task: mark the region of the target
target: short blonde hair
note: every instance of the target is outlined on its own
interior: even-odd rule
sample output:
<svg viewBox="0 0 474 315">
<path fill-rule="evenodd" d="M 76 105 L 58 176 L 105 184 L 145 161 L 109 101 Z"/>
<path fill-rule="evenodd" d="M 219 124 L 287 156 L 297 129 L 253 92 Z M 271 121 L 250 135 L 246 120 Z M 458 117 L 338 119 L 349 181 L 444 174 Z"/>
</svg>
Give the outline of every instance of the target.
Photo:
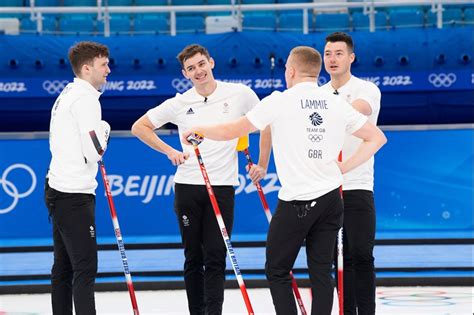
<svg viewBox="0 0 474 315">
<path fill-rule="evenodd" d="M 297 46 L 290 51 L 290 56 L 292 56 L 292 60 L 295 64 L 295 68 L 297 68 L 298 72 L 305 76 L 318 77 L 321 70 L 322 62 L 321 54 L 315 49 L 311 47 L 307 46 Z"/>
</svg>

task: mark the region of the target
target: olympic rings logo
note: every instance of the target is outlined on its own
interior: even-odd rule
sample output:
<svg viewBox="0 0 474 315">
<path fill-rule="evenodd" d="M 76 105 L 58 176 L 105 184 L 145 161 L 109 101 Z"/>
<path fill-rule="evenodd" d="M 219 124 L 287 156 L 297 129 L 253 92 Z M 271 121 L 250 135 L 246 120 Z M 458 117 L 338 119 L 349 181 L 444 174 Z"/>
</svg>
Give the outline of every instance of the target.
<svg viewBox="0 0 474 315">
<path fill-rule="evenodd" d="M 457 76 L 453 73 L 449 73 L 447 74 L 443 73 L 435 74 L 437 73 L 432 73 L 428 76 L 428 80 L 434 87 L 438 88 L 443 87 L 449 87 L 456 82 Z"/>
<path fill-rule="evenodd" d="M 36 176 L 33 170 L 28 166 L 24 164 L 14 164 L 5 169 L 0 179 L 0 184 L 2 188 L 6 194 L 13 198 L 12 203 L 8 207 L 1 209 L 0 207 L 0 214 L 5 214 L 9 212 L 15 208 L 18 203 L 19 199 L 24 198 L 30 195 L 34 190 L 36 186 L 37 181 Z M 16 169 L 22 169 L 29 173 L 31 177 L 31 186 L 24 192 L 19 193 L 18 189 L 13 182 L 7 179 L 7 178 L 11 171 Z"/>
<path fill-rule="evenodd" d="M 62 91 L 69 82 L 66 80 L 61 80 L 63 81 L 57 80 L 52 80 L 54 81 L 45 80 L 42 85 L 43 89 L 52 95 L 57 94 L 58 94 Z"/>
<path fill-rule="evenodd" d="M 174 78 L 171 83 L 172 87 L 176 89 L 177 91 L 181 93 L 186 91 L 193 87 L 192 81 L 191 81 L 187 79 L 180 79 Z"/>
<path fill-rule="evenodd" d="M 321 142 L 319 141 L 323 140 L 323 135 L 317 134 L 310 134 L 309 133 L 308 138 L 311 142 Z"/>
</svg>

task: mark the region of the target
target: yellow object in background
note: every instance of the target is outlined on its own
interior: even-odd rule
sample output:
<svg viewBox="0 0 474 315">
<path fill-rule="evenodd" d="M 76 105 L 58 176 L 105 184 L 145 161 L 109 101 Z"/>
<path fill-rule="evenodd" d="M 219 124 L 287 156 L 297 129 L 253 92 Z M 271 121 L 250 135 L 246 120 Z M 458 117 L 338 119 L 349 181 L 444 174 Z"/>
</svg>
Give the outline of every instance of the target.
<svg viewBox="0 0 474 315">
<path fill-rule="evenodd" d="M 242 151 L 249 147 L 249 137 L 247 134 L 246 136 L 240 137 L 237 144 L 236 149 L 238 151 Z"/>
</svg>

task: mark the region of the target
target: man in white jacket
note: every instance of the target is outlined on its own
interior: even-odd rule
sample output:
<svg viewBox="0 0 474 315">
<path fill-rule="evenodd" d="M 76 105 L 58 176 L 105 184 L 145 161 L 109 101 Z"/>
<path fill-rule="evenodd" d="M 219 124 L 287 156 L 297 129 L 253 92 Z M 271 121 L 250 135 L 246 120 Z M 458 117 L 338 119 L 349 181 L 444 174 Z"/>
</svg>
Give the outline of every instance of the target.
<svg viewBox="0 0 474 315">
<path fill-rule="evenodd" d="M 344 314 L 349 315 L 375 315 L 376 293 L 374 259 L 373 251 L 375 242 L 376 222 L 376 215 L 373 189 L 374 185 L 374 157 L 371 158 L 356 168 L 344 175 L 343 191 L 344 203 L 344 278 Z M 378 87 L 374 83 L 357 78 L 351 74 L 351 65 L 355 58 L 353 41 L 350 35 L 340 32 L 336 32 L 327 36 L 324 52 L 324 63 L 326 71 L 330 74 L 331 80 L 321 88 L 334 94 L 351 104 L 353 108 L 368 118 L 369 121 L 375 125 L 380 111 L 381 93 Z M 362 140 L 347 133 L 342 150 L 343 161 L 354 155 Z"/>
<path fill-rule="evenodd" d="M 309 273 L 313 294 L 311 315 L 330 315 L 332 310 L 334 288 L 331 279 L 331 270 L 337 233 L 342 224 L 343 207 L 338 187 L 342 184 L 342 175 L 366 161 L 385 143 L 386 139 L 381 131 L 343 100 L 317 86 L 317 80 L 321 67 L 321 55 L 312 47 L 300 46 L 292 49 L 286 63 L 285 77 L 288 89 L 282 92 L 275 92 L 265 98 L 243 117 L 230 122 L 211 125 L 201 125 L 193 127 L 182 134 L 182 141 L 186 142 L 189 136 L 195 131 L 205 138 L 200 146 L 211 140 L 230 140 L 256 130 L 263 130 L 270 126 L 276 169 L 281 185 L 281 189 L 278 194 L 278 205 L 270 225 L 266 245 L 266 258 L 265 271 L 269 283 L 275 310 L 278 315 L 297 315 L 297 309 L 291 286 L 292 281 L 290 273 L 303 241 L 306 240 L 306 252 Z M 363 140 L 355 154 L 342 163 L 337 163 L 337 156 L 343 145 L 346 132 Z"/>
<path fill-rule="evenodd" d="M 106 46 L 92 42 L 80 42 L 69 49 L 69 59 L 75 76 L 74 81 L 66 86 L 53 105 L 50 124 L 50 149 L 52 156 L 45 187 L 45 201 L 53 224 L 54 262 L 51 273 L 53 314 L 72 315 L 72 302 L 74 301 L 75 314 L 96 315 L 94 292 L 95 279 L 97 272 L 97 250 L 95 216 L 95 190 L 97 186 L 96 176 L 98 168 L 97 162 L 102 158 L 103 151 L 106 149 L 110 128 L 106 122 L 101 120 L 100 87 L 105 83 L 110 70 L 108 63 L 109 50 Z M 97 135 L 98 143 L 94 144 L 90 135 L 91 131 Z"/>
<path fill-rule="evenodd" d="M 180 229 L 185 257 L 184 276 L 190 314 L 221 314 L 224 297 L 224 289 L 226 258 L 226 249 L 197 160 L 194 156 L 193 148 L 182 143 L 182 151 L 176 150 L 164 142 L 153 131 L 167 123 L 177 124 L 179 134 L 199 123 L 228 122 L 243 116 L 255 106 L 259 100 L 256 94 L 246 85 L 222 82 L 214 79 L 213 74 L 214 62 L 206 48 L 199 45 L 189 45 L 182 50 L 177 57 L 182 67 L 182 74 L 193 82 L 193 88 L 168 100 L 149 111 L 133 124 L 132 133 L 152 148 L 166 155 L 173 164 L 178 166 L 174 179 L 175 185 L 175 209 Z M 208 170 L 207 171 L 227 230 L 231 234 L 234 214 L 234 186 L 238 184 L 238 163 L 236 149 L 237 139 L 225 142 L 207 141 L 199 147 Z M 265 141 L 266 145 L 262 156 L 268 156 L 271 142 Z M 265 173 L 254 169 L 256 180 L 261 179 Z M 267 140 L 271 137 L 265 130 L 262 134 Z"/>
</svg>

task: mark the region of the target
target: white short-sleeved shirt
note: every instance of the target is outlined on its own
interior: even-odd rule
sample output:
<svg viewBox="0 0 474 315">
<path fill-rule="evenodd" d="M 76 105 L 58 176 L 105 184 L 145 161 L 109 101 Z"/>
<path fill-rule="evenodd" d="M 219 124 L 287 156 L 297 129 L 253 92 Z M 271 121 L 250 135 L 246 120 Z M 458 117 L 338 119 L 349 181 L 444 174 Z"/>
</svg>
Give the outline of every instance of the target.
<svg viewBox="0 0 474 315">
<path fill-rule="evenodd" d="M 82 135 L 87 134 L 92 130 L 96 130 L 101 120 L 101 108 L 99 100 L 101 93 L 94 88 L 89 82 L 75 77 L 73 82 L 68 84 L 56 100 L 51 111 L 50 132 L 49 140 L 52 157 L 48 174 L 48 178 L 49 186 L 58 191 L 69 193 L 86 193 L 95 194 L 95 190 L 97 186 L 96 176 L 98 168 L 97 161 L 88 161 L 85 157 L 83 144 L 81 139 Z M 92 139 L 87 145 L 93 147 Z M 90 148 L 92 151 L 96 148 Z"/>
<path fill-rule="evenodd" d="M 197 125 L 205 125 L 229 122 L 243 116 L 259 102 L 258 97 L 249 87 L 239 84 L 217 81 L 217 89 L 206 98 L 198 94 L 194 87 L 183 94 L 179 94 L 147 112 L 147 116 L 155 127 L 158 128 L 169 122 L 177 125 L 180 138 L 182 133 Z M 238 185 L 238 161 L 236 151 L 237 140 L 225 141 L 214 141 L 206 138 L 199 147 L 210 181 L 212 185 Z M 192 146 L 181 143 L 184 152 L 190 152 L 190 157 L 182 164 L 178 166 L 174 179 L 175 183 L 204 185 L 204 181 Z"/>
<path fill-rule="evenodd" d="M 262 130 L 269 124 L 271 128 L 273 150 L 277 171 L 282 187 L 279 193 L 279 198 L 286 201 L 297 200 L 309 200 L 317 198 L 339 187 L 342 183 L 342 175 L 336 161 L 343 144 L 346 132 L 351 134 L 362 127 L 368 119 L 340 98 L 319 88 L 316 83 L 305 82 L 297 84 L 284 92 L 275 92 L 264 99 L 251 111 L 246 116 L 254 126 Z"/>
<path fill-rule="evenodd" d="M 350 104 L 357 99 L 361 99 L 366 101 L 370 105 L 372 112 L 368 117 L 369 121 L 376 125 L 378 117 L 380 111 L 381 93 L 379 89 L 374 83 L 360 79 L 354 76 L 351 76 L 350 80 L 337 90 L 339 96 Z M 370 159 L 358 167 L 345 174 L 344 177 L 343 190 L 356 190 L 360 189 L 373 191 L 374 179 L 374 157 L 371 157 Z M 352 135 L 347 135 L 342 151 L 343 161 L 354 154 L 359 146 L 362 142 L 362 140 Z M 335 91 L 330 82 L 321 87 L 332 94 Z"/>
</svg>

